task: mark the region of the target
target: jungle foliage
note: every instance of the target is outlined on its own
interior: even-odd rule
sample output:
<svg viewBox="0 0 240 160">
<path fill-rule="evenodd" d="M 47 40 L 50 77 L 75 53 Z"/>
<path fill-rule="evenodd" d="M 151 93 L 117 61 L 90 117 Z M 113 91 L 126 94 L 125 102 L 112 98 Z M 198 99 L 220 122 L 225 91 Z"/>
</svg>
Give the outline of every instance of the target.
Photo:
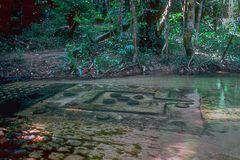
<svg viewBox="0 0 240 160">
<path fill-rule="evenodd" d="M 65 52 L 65 56 L 63 60 L 63 67 L 71 72 L 80 76 L 87 74 L 94 76 L 99 74 L 122 70 L 129 66 L 137 65 L 143 68 L 146 66 L 154 66 L 153 62 L 177 67 L 178 69 L 184 67 L 189 69 L 193 68 L 197 68 L 209 70 L 211 66 L 221 66 L 223 62 L 234 64 L 233 67 L 238 67 L 240 63 L 240 1 L 236 0 L 148 0 L 141 1 L 135 0 L 38 0 L 35 2 L 41 11 L 41 20 L 30 25 L 20 29 L 20 34 L 6 34 L 1 31 L 0 38 L 0 48 L 3 54 L 10 51 L 19 52 L 42 50 L 58 48 L 64 48 Z M 12 21 L 16 15 L 21 13 L 12 13 Z"/>
</svg>

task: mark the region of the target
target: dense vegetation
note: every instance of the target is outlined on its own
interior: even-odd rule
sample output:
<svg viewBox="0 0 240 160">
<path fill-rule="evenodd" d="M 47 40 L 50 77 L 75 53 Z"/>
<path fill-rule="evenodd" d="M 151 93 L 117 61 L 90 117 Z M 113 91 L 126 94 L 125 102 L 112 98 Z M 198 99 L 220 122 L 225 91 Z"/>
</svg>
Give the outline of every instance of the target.
<svg viewBox="0 0 240 160">
<path fill-rule="evenodd" d="M 127 0 L 37 0 L 33 4 L 32 10 L 24 12 L 24 0 L 22 0 L 22 3 L 17 6 L 15 1 L 11 2 L 7 1 L 9 7 L 16 8 L 8 12 L 10 16 L 9 22 L 4 22 L 2 17 L 6 17 L 6 5 L 3 0 L 0 5 L 1 14 L 0 19 L 0 49 L 4 55 L 10 52 L 20 52 L 44 50 L 49 49 L 64 48 L 65 52 L 65 57 L 63 63 L 64 69 L 70 70 L 72 74 L 83 76 L 87 74 L 96 75 L 122 71 L 130 67 L 136 67 L 143 71 L 159 69 L 159 65 L 167 66 L 175 71 L 199 73 L 198 72 L 214 71 L 224 69 L 233 71 L 237 71 L 240 64 L 240 0 Z M 22 23 L 25 19 L 29 19 L 30 16 L 31 22 Z M 14 22 L 14 27 L 7 25 Z"/>
</svg>

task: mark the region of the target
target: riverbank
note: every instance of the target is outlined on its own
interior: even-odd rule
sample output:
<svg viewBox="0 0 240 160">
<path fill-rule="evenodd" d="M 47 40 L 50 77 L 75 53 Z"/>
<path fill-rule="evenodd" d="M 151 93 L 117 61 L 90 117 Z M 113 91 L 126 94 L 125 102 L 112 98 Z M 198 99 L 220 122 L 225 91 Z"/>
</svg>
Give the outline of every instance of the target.
<svg viewBox="0 0 240 160">
<path fill-rule="evenodd" d="M 235 62 L 231 62 L 227 61 L 223 62 L 213 61 L 207 61 L 208 57 L 199 55 L 194 57 L 201 60 L 201 62 L 196 61 L 189 67 L 187 67 L 186 59 L 182 56 L 174 57 L 175 56 L 161 57 L 154 57 L 147 63 L 143 65 L 126 63 L 122 68 L 115 70 L 110 70 L 103 73 L 97 73 L 89 71 L 85 74 L 80 76 L 77 74 L 72 74 L 70 70 L 64 66 L 64 58 L 65 54 L 62 48 L 58 50 L 49 50 L 38 52 L 30 52 L 19 55 L 21 54 L 12 53 L 3 55 L 0 58 L 0 82 L 3 83 L 14 81 L 24 81 L 33 80 L 52 79 L 56 80 L 63 79 L 78 79 L 85 80 L 107 78 L 111 78 L 131 76 L 138 75 L 151 74 L 155 72 L 165 74 L 175 74 L 186 75 L 188 74 L 193 75 L 205 73 L 219 73 L 217 72 L 226 73 L 240 73 L 240 65 Z"/>
</svg>

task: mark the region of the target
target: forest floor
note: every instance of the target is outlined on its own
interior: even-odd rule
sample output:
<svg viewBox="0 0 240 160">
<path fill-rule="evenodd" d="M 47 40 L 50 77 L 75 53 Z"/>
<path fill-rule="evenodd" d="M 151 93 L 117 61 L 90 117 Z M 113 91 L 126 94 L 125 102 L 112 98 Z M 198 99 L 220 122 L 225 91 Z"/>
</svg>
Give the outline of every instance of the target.
<svg viewBox="0 0 240 160">
<path fill-rule="evenodd" d="M 240 72 L 240 67 L 236 67 L 233 69 L 234 64 L 227 62 L 223 63 L 220 65 L 212 64 L 212 66 L 201 66 L 197 68 L 192 68 L 190 71 L 184 64 L 177 67 L 175 64 L 164 64 L 154 58 L 151 64 L 146 64 L 145 66 L 135 65 L 130 65 L 120 70 L 110 71 L 104 74 L 94 75 L 89 73 L 81 77 L 75 74 L 71 74 L 71 70 L 64 68 L 64 58 L 65 54 L 62 48 L 57 50 L 48 50 L 37 52 L 28 52 L 21 55 L 19 54 L 13 53 L 2 55 L 0 58 L 0 82 L 18 81 L 46 79 L 88 79 L 103 78 L 122 77 L 143 74 L 148 74 L 154 72 L 158 72 L 168 74 L 174 73 L 179 74 L 196 74 L 210 72 Z M 175 57 L 171 57 L 167 60 L 173 61 L 171 59 Z"/>
</svg>

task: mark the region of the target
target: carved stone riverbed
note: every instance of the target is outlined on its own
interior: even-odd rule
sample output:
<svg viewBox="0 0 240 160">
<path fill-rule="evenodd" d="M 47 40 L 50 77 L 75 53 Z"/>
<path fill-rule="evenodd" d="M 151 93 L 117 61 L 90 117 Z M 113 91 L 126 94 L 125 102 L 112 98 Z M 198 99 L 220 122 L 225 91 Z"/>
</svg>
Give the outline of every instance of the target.
<svg viewBox="0 0 240 160">
<path fill-rule="evenodd" d="M 240 156 L 240 124 L 239 81 L 233 81 L 220 88 L 209 86 L 201 87 L 200 81 L 193 86 L 177 85 L 172 83 L 173 87 L 165 85 L 160 85 L 151 79 L 145 79 L 140 77 L 139 83 L 134 83 L 127 78 L 119 80 L 97 81 L 82 82 L 72 81 L 63 82 L 59 81 L 46 82 L 42 81 L 20 82 L 2 85 L 0 87 L 0 159 L 25 159 L 32 160 L 36 159 L 65 160 L 96 160 L 100 159 L 113 160 L 132 160 L 136 159 L 151 160 L 206 160 L 210 159 L 217 160 L 237 160 Z M 223 89 L 228 85 L 228 91 Z M 140 83 L 146 80 L 146 84 Z M 234 94 L 230 91 L 234 88 Z"/>
</svg>

